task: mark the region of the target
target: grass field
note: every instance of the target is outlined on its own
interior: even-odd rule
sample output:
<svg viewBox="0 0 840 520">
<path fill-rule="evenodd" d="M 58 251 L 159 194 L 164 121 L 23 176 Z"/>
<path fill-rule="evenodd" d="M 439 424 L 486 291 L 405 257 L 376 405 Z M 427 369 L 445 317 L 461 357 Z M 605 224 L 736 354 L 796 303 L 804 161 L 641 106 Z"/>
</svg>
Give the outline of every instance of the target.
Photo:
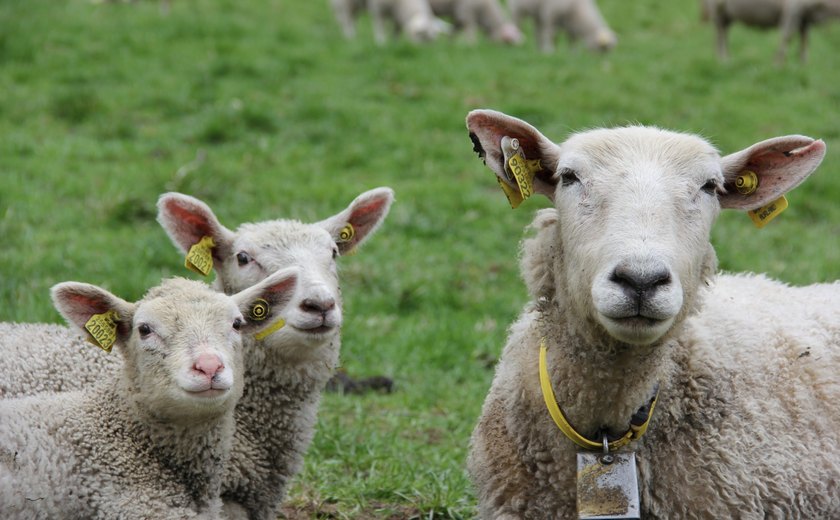
<svg viewBox="0 0 840 520">
<path fill-rule="evenodd" d="M 512 212 L 490 173 L 474 155 L 463 122 L 468 109 L 492 107 L 528 120 L 556 141 L 579 128 L 637 122 L 702 133 L 727 153 L 775 135 L 798 133 L 826 139 L 829 151 L 821 170 L 790 195 L 791 209 L 765 229 L 757 231 L 743 214 L 723 214 L 712 236 L 723 269 L 761 271 L 794 284 L 840 279 L 840 73 L 835 49 L 840 48 L 840 24 L 814 30 L 809 64 L 773 65 L 778 34 L 735 27 L 731 32 L 731 61 L 721 64 L 714 55 L 712 28 L 700 23 L 698 3 L 690 0 L 599 0 L 620 40 L 617 49 L 605 57 L 561 45 L 553 56 L 538 54 L 530 27 L 526 45 L 511 49 L 483 41 L 473 47 L 455 39 L 419 47 L 400 40 L 381 48 L 374 46 L 367 17 L 360 19 L 358 40 L 344 42 L 325 0 L 175 0 L 166 15 L 155 1 L 96 5 L 84 0 L 3 0 L 0 11 L 0 319 L 8 321 L 60 321 L 48 299 L 48 287 L 63 280 L 97 283 L 130 300 L 167 275 L 191 276 L 154 218 L 157 195 L 174 189 L 204 199 L 226 225 L 285 216 L 315 221 L 342 210 L 359 192 L 382 184 L 395 188 L 398 198 L 385 225 L 358 255 L 341 259 L 346 321 L 343 332 L 343 367 L 354 376 L 386 374 L 396 381 L 393 395 L 326 396 L 305 468 L 290 493 L 286 513 L 291 518 L 472 518 L 475 500 L 463 470 L 468 438 L 479 411 L 509 324 L 527 298 L 517 270 L 518 243 L 535 210 L 548 204 L 535 198 Z"/>
</svg>

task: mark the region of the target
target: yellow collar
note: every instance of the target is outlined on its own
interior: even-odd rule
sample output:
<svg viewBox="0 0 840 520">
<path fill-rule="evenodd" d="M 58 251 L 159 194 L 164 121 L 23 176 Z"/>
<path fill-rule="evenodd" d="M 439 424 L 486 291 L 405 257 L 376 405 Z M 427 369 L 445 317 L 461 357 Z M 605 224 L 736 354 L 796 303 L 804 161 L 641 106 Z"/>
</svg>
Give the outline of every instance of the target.
<svg viewBox="0 0 840 520">
<path fill-rule="evenodd" d="M 543 338 L 540 345 L 539 363 L 540 381 L 543 396 L 550 415 L 560 430 L 571 440 L 580 447 L 591 450 L 603 450 L 603 443 L 593 441 L 578 433 L 568 421 L 557 404 L 548 373 L 546 359 L 547 347 Z M 617 439 L 608 443 L 609 450 L 614 451 L 639 438 L 644 434 L 652 417 L 658 394 L 658 388 L 649 404 L 646 416 L 641 424 L 636 424 L 631 420 L 630 426 L 626 433 Z"/>
</svg>

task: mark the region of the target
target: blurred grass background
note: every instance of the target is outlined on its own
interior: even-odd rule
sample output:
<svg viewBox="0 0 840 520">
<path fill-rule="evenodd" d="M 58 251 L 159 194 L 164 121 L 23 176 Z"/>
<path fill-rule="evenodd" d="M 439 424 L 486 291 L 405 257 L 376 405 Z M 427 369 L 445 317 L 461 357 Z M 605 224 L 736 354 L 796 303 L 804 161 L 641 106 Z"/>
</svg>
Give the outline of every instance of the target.
<svg viewBox="0 0 840 520">
<path fill-rule="evenodd" d="M 360 192 L 383 184 L 395 188 L 398 198 L 386 223 L 359 254 L 341 260 L 346 320 L 343 332 L 343 367 L 354 376 L 386 374 L 397 382 L 393 395 L 325 396 L 317 435 L 284 511 L 289 518 L 472 518 L 475 500 L 463 470 L 466 449 L 509 324 L 527 299 L 515 262 L 522 230 L 545 201 L 536 198 L 511 212 L 491 173 L 475 158 L 463 121 L 470 108 L 491 107 L 527 120 L 558 142 L 575 129 L 636 122 L 701 133 L 727 153 L 776 135 L 798 133 L 826 139 L 829 152 L 819 171 L 789 196 L 792 208 L 766 228 L 757 231 L 744 214 L 723 213 L 712 236 L 723 269 L 760 271 L 797 285 L 840 278 L 840 77 L 836 49 L 840 48 L 840 24 L 819 27 L 812 33 L 810 63 L 772 64 L 779 34 L 735 26 L 730 34 L 731 60 L 721 64 L 714 55 L 712 27 L 700 23 L 699 4 L 691 0 L 600 0 L 601 9 L 620 39 L 611 55 L 594 55 L 561 43 L 555 55 L 538 54 L 531 26 L 524 46 L 509 49 L 483 40 L 473 47 L 455 38 L 421 46 L 398 40 L 384 47 L 374 46 L 368 17 L 361 17 L 357 40 L 344 41 L 326 0 L 174 0 L 167 14 L 156 1 L 96 5 L 85 0 L 3 0 L 0 13 L 0 319 L 8 321 L 60 321 L 48 299 L 48 287 L 63 280 L 97 283 L 130 300 L 167 275 L 192 276 L 154 219 L 157 195 L 173 189 L 205 199 L 226 226 L 274 217 L 316 221 L 342 210 Z"/>
</svg>

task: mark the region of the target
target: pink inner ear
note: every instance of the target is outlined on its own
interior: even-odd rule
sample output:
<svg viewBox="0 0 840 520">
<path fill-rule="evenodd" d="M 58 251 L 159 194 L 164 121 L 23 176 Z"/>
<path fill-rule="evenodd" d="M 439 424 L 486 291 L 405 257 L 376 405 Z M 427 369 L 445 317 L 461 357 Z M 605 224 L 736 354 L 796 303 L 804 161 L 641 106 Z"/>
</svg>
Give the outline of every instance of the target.
<svg viewBox="0 0 840 520">
<path fill-rule="evenodd" d="M 73 302 L 74 306 L 78 308 L 80 312 L 77 314 L 89 314 L 91 315 L 104 313 L 110 310 L 107 302 L 97 298 L 93 298 L 82 294 L 75 293 L 64 296 L 66 299 Z"/>
<path fill-rule="evenodd" d="M 180 230 L 191 235 L 191 244 L 186 245 L 187 248 L 205 236 L 212 236 L 212 228 L 208 225 L 207 220 L 194 212 L 180 205 L 178 201 L 168 201 L 166 206 L 168 211 L 174 218 Z"/>
</svg>

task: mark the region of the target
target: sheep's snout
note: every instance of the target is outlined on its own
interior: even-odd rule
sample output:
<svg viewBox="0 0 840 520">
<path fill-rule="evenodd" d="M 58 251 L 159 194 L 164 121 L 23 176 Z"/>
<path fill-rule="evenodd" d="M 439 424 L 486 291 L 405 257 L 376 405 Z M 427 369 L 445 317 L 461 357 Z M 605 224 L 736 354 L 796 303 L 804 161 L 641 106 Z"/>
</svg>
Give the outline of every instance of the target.
<svg viewBox="0 0 840 520">
<path fill-rule="evenodd" d="M 198 358 L 192 367 L 194 371 L 198 372 L 211 379 L 224 369 L 224 365 L 220 357 L 216 355 L 207 353 L 202 353 Z"/>
<path fill-rule="evenodd" d="M 203 350 L 193 361 L 180 379 L 180 387 L 187 392 L 199 394 L 206 393 L 210 394 L 228 390 L 233 386 L 233 373 L 218 353 Z"/>
<path fill-rule="evenodd" d="M 624 293 L 628 300 L 635 301 L 640 313 L 642 300 L 650 295 L 654 291 L 671 283 L 672 278 L 670 270 L 665 265 L 660 263 L 640 270 L 633 262 L 621 262 L 612 272 L 609 281 L 618 285 Z"/>
<path fill-rule="evenodd" d="M 306 313 L 320 315 L 324 318 L 327 313 L 335 308 L 336 303 L 334 298 L 330 296 L 319 298 L 307 298 L 302 301 L 300 305 L 301 310 Z"/>
<path fill-rule="evenodd" d="M 683 297 L 677 273 L 661 260 L 649 258 L 625 258 L 606 269 L 596 280 L 591 291 L 597 319 L 611 336 L 621 341 L 634 344 L 646 344 L 657 340 L 669 329 L 680 310 L 683 302 Z"/>
</svg>

